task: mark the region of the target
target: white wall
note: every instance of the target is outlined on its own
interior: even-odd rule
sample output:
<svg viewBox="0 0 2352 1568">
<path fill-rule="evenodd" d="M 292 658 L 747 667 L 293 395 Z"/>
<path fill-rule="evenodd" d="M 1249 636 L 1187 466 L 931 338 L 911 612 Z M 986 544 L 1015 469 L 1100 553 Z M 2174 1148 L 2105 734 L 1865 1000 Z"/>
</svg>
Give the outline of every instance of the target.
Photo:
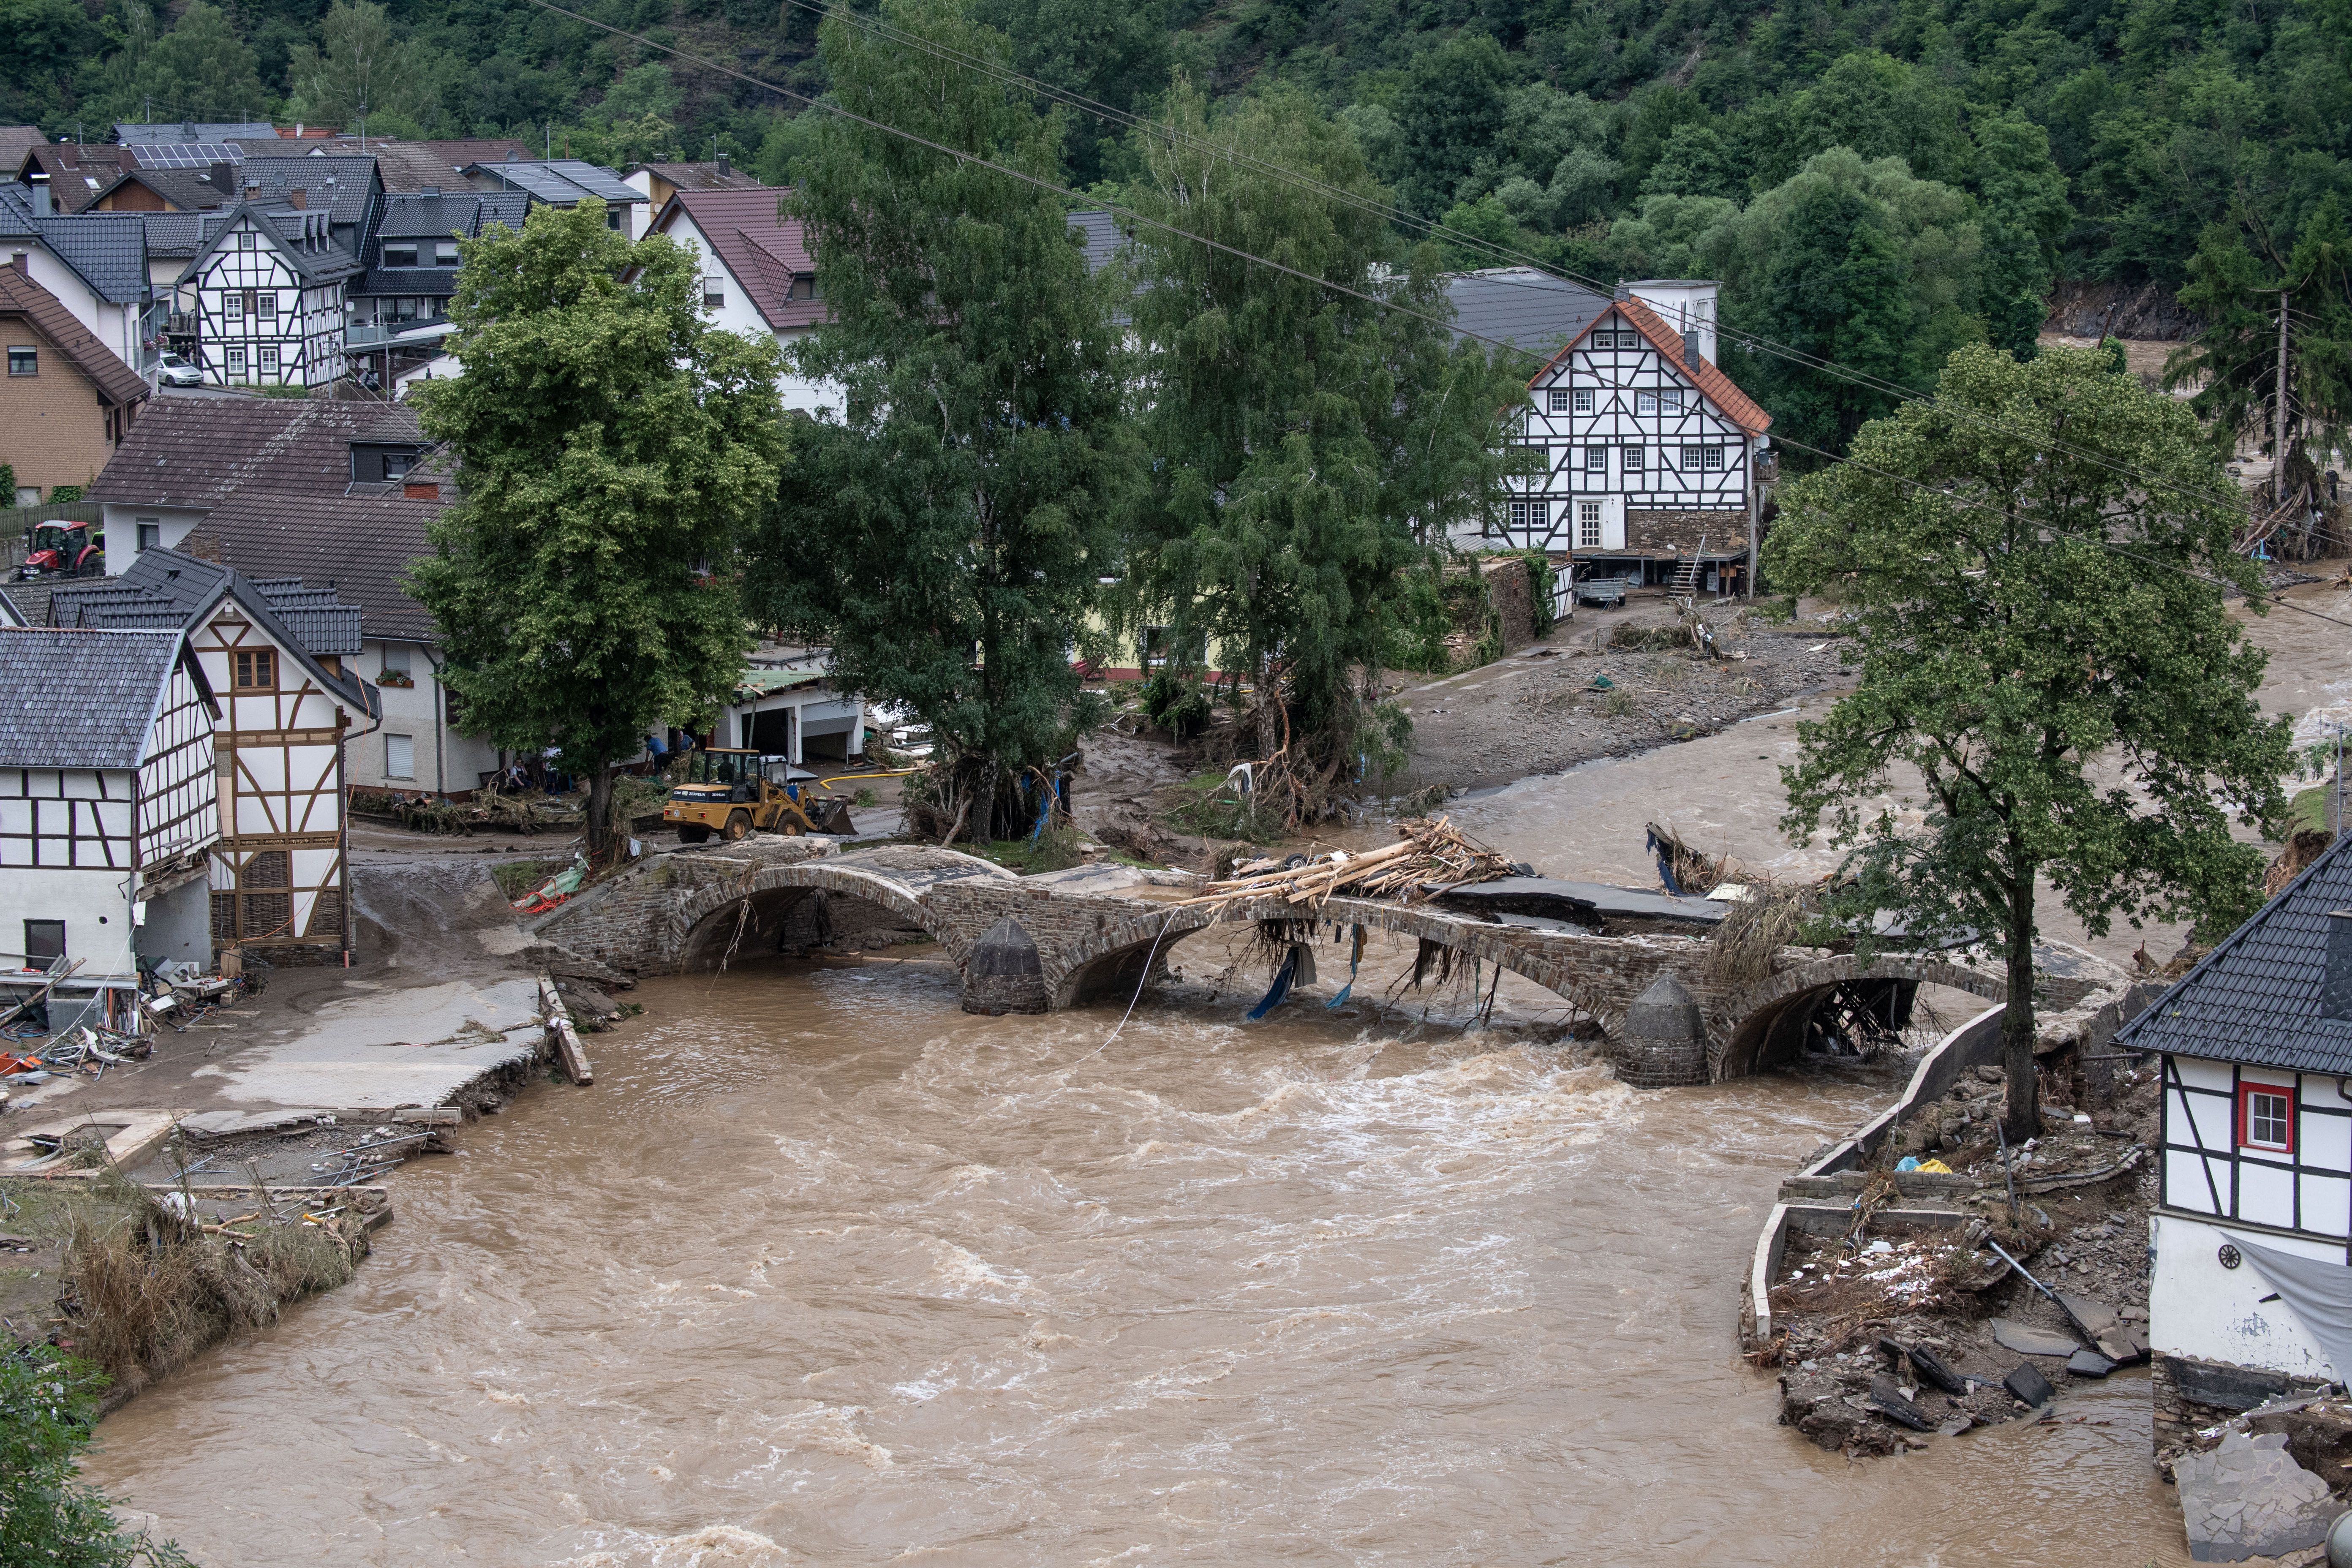
<svg viewBox="0 0 2352 1568">
<path fill-rule="evenodd" d="M 2326 1380 L 2338 1378 L 2283 1300 L 2262 1301 L 2275 1292 L 2250 1260 L 2228 1269 L 2220 1261 L 2220 1248 L 2231 1239 L 2223 1227 L 2167 1212 L 2150 1217 L 2157 1254 L 2150 1284 L 2150 1342 L 2154 1352 Z M 2294 1255 L 2344 1263 L 2343 1243 L 2247 1231 L 2256 1244 Z"/>
<path fill-rule="evenodd" d="M 347 749 L 346 766 L 353 787 L 412 793 L 461 793 L 480 787 L 480 774 L 497 767 L 497 748 L 481 738 L 446 730 L 440 732 L 436 773 L 436 727 L 442 694 L 425 648 L 419 644 L 368 639 L 353 667 L 362 677 L 377 685 L 384 717 L 375 733 L 355 738 Z M 386 650 L 406 650 L 412 687 L 383 685 Z M 389 737 L 408 736 L 413 761 L 409 776 L 394 776 L 386 766 L 395 749 Z"/>
<path fill-rule="evenodd" d="M 140 306 L 113 304 L 96 295 L 75 271 L 35 241 L 16 239 L 0 246 L 0 264 L 9 261 L 19 248 L 27 253 L 27 275 L 58 300 L 74 318 L 128 366 L 139 368 L 137 320 Z"/>
<path fill-rule="evenodd" d="M 214 950 L 211 936 L 209 879 L 199 876 L 158 898 L 146 900 L 142 913 L 134 910 L 134 917 L 140 919 L 134 940 L 135 951 L 141 955 L 166 963 L 191 962 L 208 971 L 213 964 Z"/>
<path fill-rule="evenodd" d="M 68 962 L 83 961 L 74 978 L 78 984 L 133 974 L 132 930 L 128 870 L 15 867 L 0 879 L 0 948 L 12 955 L 1 962 L 13 967 L 23 965 L 24 920 L 65 920 L 66 951 Z"/>
<path fill-rule="evenodd" d="M 208 513 L 208 509 L 171 508 L 102 502 L 100 529 L 103 532 L 110 575 L 121 575 L 139 555 L 137 523 L 142 521 L 156 521 L 159 531 L 158 544 L 164 548 L 175 548 Z"/>
</svg>

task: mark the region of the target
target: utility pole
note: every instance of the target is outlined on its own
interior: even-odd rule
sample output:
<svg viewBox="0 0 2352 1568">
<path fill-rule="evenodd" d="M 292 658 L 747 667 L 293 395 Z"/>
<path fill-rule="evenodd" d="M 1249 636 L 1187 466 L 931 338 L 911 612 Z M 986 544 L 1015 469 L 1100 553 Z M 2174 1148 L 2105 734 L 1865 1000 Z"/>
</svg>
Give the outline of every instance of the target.
<svg viewBox="0 0 2352 1568">
<path fill-rule="evenodd" d="M 2273 503 L 2283 505 L 2286 498 L 2286 438 L 2288 388 L 2288 331 L 2290 292 L 2282 289 L 2280 296 L 2278 348 L 2274 395 L 2274 442 Z"/>
<path fill-rule="evenodd" d="M 1747 524 L 1748 560 L 1744 579 L 1745 597 L 1751 602 L 1755 598 L 1759 564 L 1759 533 L 1760 494 L 1759 466 L 1761 438 L 1750 435 L 1748 443 L 1748 490 Z"/>
</svg>

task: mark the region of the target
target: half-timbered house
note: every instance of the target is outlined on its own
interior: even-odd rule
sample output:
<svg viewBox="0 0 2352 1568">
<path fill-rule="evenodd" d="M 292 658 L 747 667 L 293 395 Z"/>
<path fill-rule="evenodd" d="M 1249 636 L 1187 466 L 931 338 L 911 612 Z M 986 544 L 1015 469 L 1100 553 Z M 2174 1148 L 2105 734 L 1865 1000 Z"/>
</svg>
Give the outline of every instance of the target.
<svg viewBox="0 0 2352 1568">
<path fill-rule="evenodd" d="M 176 629 L 95 631 L 14 626 L 0 631 L 0 945 L 16 944 L 0 960 L 0 990 L 30 990 L 35 976 L 64 964 L 79 964 L 50 1015 L 53 1026 L 68 1026 L 85 1006 L 111 1026 L 131 1026 L 139 966 L 187 961 L 208 967 L 212 954 L 207 885 L 209 854 L 220 837 L 214 742 L 221 706 L 185 635 Z"/>
<path fill-rule="evenodd" d="M 1466 291 L 1486 316 L 1507 317 L 1515 310 L 1563 340 L 1528 384 L 1528 398 L 1511 439 L 1542 454 L 1532 472 L 1511 479 L 1503 512 L 1475 542 L 1541 550 L 1575 562 L 1578 574 L 1662 583 L 1678 575 L 1695 588 L 1726 593 L 1745 582 L 1771 419 L 1715 363 L 1717 284 L 1701 281 L 1650 281 L 1621 286 L 1613 300 L 1555 279 L 1472 273 L 1454 290 L 1459 317 Z M 1487 323 L 1481 333 L 1524 344 L 1528 334 Z"/>
<path fill-rule="evenodd" d="M 2332 1327 L 2339 1314 L 2312 1309 L 2313 1288 L 2352 1299 L 2352 840 L 2341 839 L 2116 1036 L 2118 1047 L 2162 1053 L 2161 1183 L 2151 1234 L 2150 1339 L 2158 1442 L 2291 1389 L 2352 1378 L 2352 1342 Z"/>
<path fill-rule="evenodd" d="M 194 318 L 197 363 L 209 384 L 226 387 L 304 387 L 329 384 L 345 373 L 346 284 L 362 271 L 358 257 L 337 241 L 329 211 L 243 201 L 206 222 L 206 240 L 180 279 L 179 295 Z"/>
<path fill-rule="evenodd" d="M 266 949 L 275 962 L 331 961 L 352 949 L 348 901 L 346 746 L 378 727 L 383 714 L 375 689 L 346 663 L 362 651 L 360 610 L 299 581 L 259 581 L 174 550 L 146 551 L 123 576 L 62 587 L 49 600 L 52 625 L 86 627 L 170 626 L 183 629 L 220 704 L 214 739 L 221 836 L 212 861 L 211 929 L 216 941 Z"/>
</svg>

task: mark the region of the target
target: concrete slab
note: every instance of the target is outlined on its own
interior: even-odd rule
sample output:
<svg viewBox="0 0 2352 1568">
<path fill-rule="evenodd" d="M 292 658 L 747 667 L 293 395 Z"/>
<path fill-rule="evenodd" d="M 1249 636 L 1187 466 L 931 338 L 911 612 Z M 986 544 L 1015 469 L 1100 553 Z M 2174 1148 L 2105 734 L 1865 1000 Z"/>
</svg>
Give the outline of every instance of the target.
<svg viewBox="0 0 2352 1568">
<path fill-rule="evenodd" d="M 1995 1318 L 1991 1324 L 1992 1336 L 2000 1345 L 2022 1354 L 2071 1358 L 2082 1346 L 2072 1335 L 2042 1329 L 2004 1318 Z"/>
<path fill-rule="evenodd" d="M 308 1028 L 288 1039 L 257 1045 L 230 1059 L 197 1068 L 191 1078 L 216 1079 L 220 1099 L 243 1105 L 378 1110 L 441 1104 L 467 1084 L 506 1064 L 529 1060 L 540 1047 L 536 982 L 528 978 L 480 976 L 402 991 L 394 1006 L 373 993 L 382 988 L 347 981 L 357 994 L 320 1005 Z"/>
<path fill-rule="evenodd" d="M 0 1147 L 0 1173 L 19 1174 L 42 1173 L 50 1170 L 70 1168 L 71 1157 L 45 1150 L 32 1142 L 35 1137 L 58 1138 L 93 1129 L 104 1132 L 106 1154 L 114 1164 L 127 1170 L 144 1161 L 169 1135 L 176 1121 L 186 1112 L 178 1110 L 112 1110 L 57 1118 L 20 1129 Z"/>
</svg>

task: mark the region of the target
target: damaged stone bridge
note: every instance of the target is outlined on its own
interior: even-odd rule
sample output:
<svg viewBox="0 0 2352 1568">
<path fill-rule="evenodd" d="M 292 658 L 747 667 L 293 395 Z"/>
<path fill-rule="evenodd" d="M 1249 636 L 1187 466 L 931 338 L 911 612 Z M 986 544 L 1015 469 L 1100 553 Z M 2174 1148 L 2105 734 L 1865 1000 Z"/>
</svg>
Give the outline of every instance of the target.
<svg viewBox="0 0 2352 1568">
<path fill-rule="evenodd" d="M 967 1011 L 1045 1013 L 1130 994 L 1185 939 L 1213 924 L 1287 921 L 1300 938 L 1332 937 L 1354 926 L 1389 932 L 1519 974 L 1551 991 L 1598 1028 L 1624 1080 L 1646 1086 L 1696 1083 L 1753 1074 L 1797 1054 L 1818 1005 L 1857 984 L 1904 998 L 1920 983 L 1951 986 L 1996 1002 L 2006 994 L 1999 976 L 1931 956 L 1884 954 L 1868 963 L 1811 950 L 1785 949 L 1763 980 L 1734 983 L 1714 978 L 1704 938 L 1653 932 L 1610 936 L 1368 900 L 1333 898 L 1312 915 L 1272 899 L 1215 910 L 1178 907 L 1177 889 L 1150 888 L 1154 874 L 1108 865 L 1025 878 L 962 853 L 913 845 L 838 849 L 821 839 L 762 840 L 656 857 L 539 919 L 534 933 L 570 951 L 641 973 L 682 973 L 866 935 L 923 933 L 958 965 Z"/>
</svg>

